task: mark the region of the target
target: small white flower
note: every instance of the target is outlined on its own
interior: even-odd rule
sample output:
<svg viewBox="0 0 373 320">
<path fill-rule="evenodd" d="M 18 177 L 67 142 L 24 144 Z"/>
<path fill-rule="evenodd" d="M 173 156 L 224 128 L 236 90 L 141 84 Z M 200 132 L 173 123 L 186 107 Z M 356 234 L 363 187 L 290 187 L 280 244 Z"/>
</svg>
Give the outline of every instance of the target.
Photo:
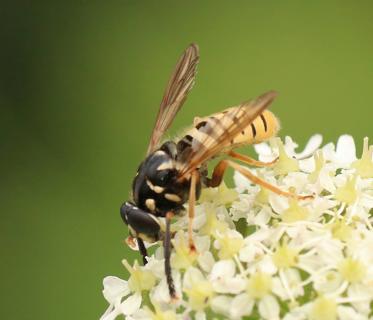
<svg viewBox="0 0 373 320">
<path fill-rule="evenodd" d="M 190 267 L 185 273 L 183 281 L 183 290 L 188 298 L 188 306 L 192 309 L 197 311 L 201 311 L 210 305 L 211 299 L 214 295 L 214 291 L 211 283 L 207 280 L 203 274 L 198 268 Z"/>
<path fill-rule="evenodd" d="M 283 271 L 279 277 L 274 278 L 274 283 L 273 292 L 284 301 L 289 300 L 295 301 L 296 298 L 304 294 L 304 290 L 300 273 L 298 269 L 292 268 L 288 268 Z"/>
<path fill-rule="evenodd" d="M 108 308 L 104 314 L 100 319 L 103 320 L 111 320 L 115 319 L 118 315 L 122 314 L 128 316 L 133 314 L 140 308 L 141 304 L 141 295 L 137 293 L 130 295 L 131 292 L 128 285 L 128 282 L 120 279 L 116 277 L 106 277 L 103 282 L 104 286 L 103 294 L 106 299 L 110 304 L 109 308 Z"/>
<path fill-rule="evenodd" d="M 332 269 L 328 269 L 330 270 L 325 270 L 317 271 L 314 273 L 313 280 L 314 287 L 317 292 L 324 294 L 336 292 L 341 286 L 343 282 L 343 279 L 340 273 Z"/>
<path fill-rule="evenodd" d="M 242 247 L 244 242 L 242 236 L 239 232 L 235 230 L 230 229 L 223 233 L 218 232 L 216 236 L 217 240 L 215 240 L 214 246 L 218 251 L 218 257 L 221 259 L 227 259 L 231 258 L 239 252 Z"/>
</svg>

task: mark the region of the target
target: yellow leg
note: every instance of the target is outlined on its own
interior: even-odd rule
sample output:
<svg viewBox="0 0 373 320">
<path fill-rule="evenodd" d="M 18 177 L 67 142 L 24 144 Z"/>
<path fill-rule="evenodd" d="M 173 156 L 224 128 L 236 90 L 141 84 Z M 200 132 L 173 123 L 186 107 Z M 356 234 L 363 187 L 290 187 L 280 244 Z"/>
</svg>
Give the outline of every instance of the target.
<svg viewBox="0 0 373 320">
<path fill-rule="evenodd" d="M 230 160 L 223 160 L 218 163 L 214 169 L 211 179 L 207 179 L 206 182 L 208 187 L 215 187 L 219 186 L 222 181 L 224 173 L 228 166 L 232 167 L 235 170 L 239 172 L 255 184 L 259 185 L 279 195 L 287 197 L 293 197 L 300 200 L 311 199 L 314 197 L 311 195 L 301 196 L 290 192 L 284 191 L 277 187 L 267 182 L 251 173 L 249 169 L 241 167 L 240 165 Z"/>
<path fill-rule="evenodd" d="M 189 196 L 189 210 L 188 215 L 189 213 L 188 229 L 189 245 L 190 251 L 196 251 L 196 250 L 193 239 L 193 232 L 192 228 L 193 226 L 193 221 L 195 214 L 196 193 L 196 187 L 197 181 L 199 177 L 198 171 L 194 171 L 191 176 L 191 182 Z"/>
<path fill-rule="evenodd" d="M 241 166 L 234 162 L 229 160 L 225 160 L 228 164 L 231 167 L 235 170 L 239 172 L 255 184 L 259 185 L 279 195 L 296 198 L 300 200 L 313 199 L 313 195 L 309 195 L 303 196 L 299 195 L 289 192 L 284 191 L 277 187 L 267 182 L 256 176 L 252 173 L 246 168 L 241 167 Z"/>
<path fill-rule="evenodd" d="M 234 151 L 230 151 L 226 153 L 231 157 L 250 165 L 258 167 L 269 167 L 273 166 L 277 162 L 279 158 L 278 157 L 272 161 L 270 162 L 262 162 L 254 159 L 248 156 L 243 155 L 235 152 Z"/>
<path fill-rule="evenodd" d="M 218 187 L 221 183 L 222 182 L 225 171 L 227 168 L 228 164 L 227 160 L 221 160 L 215 167 L 213 171 L 211 179 L 210 178 L 206 178 L 206 183 L 208 187 L 212 187 L 213 188 Z"/>
</svg>

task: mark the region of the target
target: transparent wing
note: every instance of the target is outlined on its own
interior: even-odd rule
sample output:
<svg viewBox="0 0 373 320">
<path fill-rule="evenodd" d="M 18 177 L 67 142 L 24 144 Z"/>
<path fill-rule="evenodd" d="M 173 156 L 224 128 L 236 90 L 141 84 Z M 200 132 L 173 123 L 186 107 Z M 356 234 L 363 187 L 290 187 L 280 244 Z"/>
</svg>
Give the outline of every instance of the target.
<svg viewBox="0 0 373 320">
<path fill-rule="evenodd" d="M 196 69 L 199 59 L 199 47 L 195 44 L 191 44 L 184 52 L 180 58 L 170 79 L 167 86 L 162 100 L 160 106 L 154 127 L 151 136 L 147 154 L 152 153 L 158 145 L 163 135 L 170 125 L 186 99 L 188 93 L 192 88 L 194 84 Z"/>
<path fill-rule="evenodd" d="M 198 128 L 198 135 L 194 137 L 189 148 L 185 150 L 185 154 L 182 158 L 183 165 L 180 171 L 180 180 L 188 175 L 196 169 L 202 164 L 220 153 L 229 147 L 233 142 L 235 137 L 239 134 L 258 116 L 268 107 L 277 95 L 275 91 L 270 91 L 251 101 L 244 102 L 236 107 L 230 108 L 219 118 L 215 117 L 211 117 L 210 125 L 206 124 L 203 128 Z"/>
</svg>

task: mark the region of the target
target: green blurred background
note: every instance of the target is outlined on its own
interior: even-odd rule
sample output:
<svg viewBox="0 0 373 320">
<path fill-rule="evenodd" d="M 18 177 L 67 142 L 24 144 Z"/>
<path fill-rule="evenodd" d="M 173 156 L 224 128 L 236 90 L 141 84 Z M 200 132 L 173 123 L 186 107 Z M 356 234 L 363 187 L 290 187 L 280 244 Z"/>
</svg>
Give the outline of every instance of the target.
<svg viewBox="0 0 373 320">
<path fill-rule="evenodd" d="M 201 60 L 196 86 L 174 124 L 173 132 L 190 124 L 194 115 L 207 115 L 273 88 L 281 93 L 272 108 L 282 120 L 281 137 L 288 133 L 303 145 L 312 133 L 321 132 L 327 141 L 335 140 L 341 133 L 351 133 L 357 140 L 360 149 L 363 137 L 371 135 L 373 66 L 373 3 L 369 1 L 225 1 L 150 2 L 140 1 L 78 1 L 60 4 L 12 1 L 1 3 L 0 24 L 2 37 L 0 54 L 1 158 L 0 174 L 1 184 L 1 287 L 2 319 L 97 319 L 108 305 L 101 294 L 103 276 L 108 275 L 127 276 L 120 262 L 123 257 L 134 258 L 133 254 L 121 243 L 127 232 L 119 217 L 118 208 L 128 196 L 133 175 L 144 154 L 155 115 L 168 77 L 182 50 L 191 42 L 200 44 Z"/>
</svg>

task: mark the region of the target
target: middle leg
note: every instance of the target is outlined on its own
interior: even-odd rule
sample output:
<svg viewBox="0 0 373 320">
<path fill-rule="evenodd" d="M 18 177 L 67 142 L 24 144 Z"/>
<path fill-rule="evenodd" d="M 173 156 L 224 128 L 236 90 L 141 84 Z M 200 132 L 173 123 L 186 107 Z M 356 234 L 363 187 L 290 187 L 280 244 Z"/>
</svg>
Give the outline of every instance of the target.
<svg viewBox="0 0 373 320">
<path fill-rule="evenodd" d="M 189 196 L 189 204 L 188 213 L 189 217 L 188 224 L 188 231 L 189 247 L 191 252 L 195 252 L 196 250 L 195 245 L 193 239 L 193 221 L 195 214 L 196 191 L 196 187 L 198 179 L 199 179 L 199 175 L 198 171 L 194 171 L 191 176 L 191 182 Z"/>
</svg>

